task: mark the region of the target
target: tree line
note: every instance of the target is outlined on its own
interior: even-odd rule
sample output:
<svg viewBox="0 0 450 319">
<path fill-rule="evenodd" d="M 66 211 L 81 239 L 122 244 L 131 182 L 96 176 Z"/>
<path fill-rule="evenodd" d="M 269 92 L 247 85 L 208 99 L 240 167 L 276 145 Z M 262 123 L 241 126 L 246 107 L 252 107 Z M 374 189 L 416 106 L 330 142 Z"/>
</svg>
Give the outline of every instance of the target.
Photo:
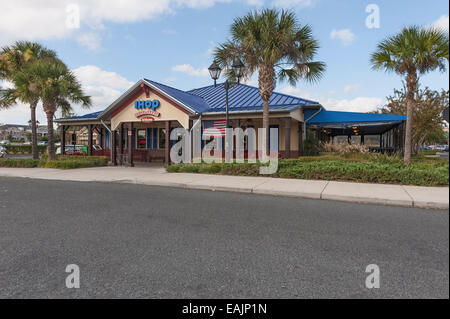
<svg viewBox="0 0 450 319">
<path fill-rule="evenodd" d="M 91 98 L 84 93 L 80 83 L 73 73 L 54 51 L 46 48 L 37 42 L 19 41 L 12 45 L 2 48 L 0 52 L 0 80 L 9 82 L 11 87 L 0 89 L 0 108 L 7 108 L 15 106 L 19 101 L 30 106 L 32 149 L 33 159 L 39 159 L 37 140 L 36 109 L 41 101 L 43 109 L 46 114 L 48 130 L 48 150 L 49 160 L 55 160 L 55 144 L 54 117 L 57 110 L 61 110 L 64 115 L 72 110 L 72 102 L 86 108 L 91 107 Z"/>
<path fill-rule="evenodd" d="M 294 12 L 287 10 L 265 9 L 251 12 L 244 16 L 236 18 L 230 28 L 230 39 L 216 47 L 214 55 L 216 63 L 227 71 L 227 76 L 232 80 L 236 78 L 233 73 L 232 62 L 239 58 L 246 66 L 244 75 L 247 79 L 257 72 L 259 92 L 263 102 L 263 125 L 268 137 L 269 123 L 269 101 L 277 82 L 286 81 L 295 86 L 300 80 L 316 82 L 322 78 L 326 69 L 326 63 L 314 60 L 320 47 L 318 40 L 313 36 L 311 26 L 300 23 Z M 8 107 L 19 101 L 30 105 L 33 137 L 36 133 L 35 110 L 40 100 L 47 115 L 49 131 L 49 157 L 54 160 L 53 117 L 56 110 L 60 109 L 64 112 L 70 112 L 70 102 L 79 104 L 88 108 L 91 104 L 90 97 L 84 94 L 79 83 L 73 74 L 54 52 L 35 43 L 25 42 L 18 42 L 14 45 L 3 49 L 0 54 L 0 78 L 12 82 L 14 88 L 1 90 L 0 107 Z M 407 117 L 404 156 L 404 164 L 410 164 L 413 140 L 423 141 L 423 137 L 413 137 L 413 125 L 414 113 L 418 111 L 418 101 L 416 97 L 418 90 L 420 76 L 436 70 L 444 72 L 447 68 L 449 56 L 449 39 L 448 32 L 430 27 L 410 26 L 380 42 L 370 58 L 373 69 L 396 73 L 404 77 L 406 85 L 404 92 L 404 109 L 397 108 L 397 112 L 406 112 Z M 33 141 L 33 156 L 37 156 L 35 151 L 36 137 Z M 265 149 L 269 150 L 267 138 Z"/>
</svg>

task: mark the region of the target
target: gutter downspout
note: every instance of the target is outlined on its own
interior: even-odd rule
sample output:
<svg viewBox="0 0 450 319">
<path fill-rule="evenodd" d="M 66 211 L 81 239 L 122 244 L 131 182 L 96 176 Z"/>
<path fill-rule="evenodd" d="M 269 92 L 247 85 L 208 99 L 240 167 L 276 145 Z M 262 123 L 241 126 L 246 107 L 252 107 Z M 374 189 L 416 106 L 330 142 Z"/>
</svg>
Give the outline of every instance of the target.
<svg viewBox="0 0 450 319">
<path fill-rule="evenodd" d="M 104 120 L 100 120 L 102 125 L 107 129 L 107 132 L 108 130 L 110 134 L 111 133 L 111 129 L 102 121 Z"/>
<path fill-rule="evenodd" d="M 307 138 L 307 122 L 311 120 L 313 118 L 323 110 L 323 106 L 321 104 L 320 107 L 318 111 L 316 112 L 311 116 L 307 119 L 304 120 L 303 131 L 303 140 L 304 142 Z"/>
</svg>

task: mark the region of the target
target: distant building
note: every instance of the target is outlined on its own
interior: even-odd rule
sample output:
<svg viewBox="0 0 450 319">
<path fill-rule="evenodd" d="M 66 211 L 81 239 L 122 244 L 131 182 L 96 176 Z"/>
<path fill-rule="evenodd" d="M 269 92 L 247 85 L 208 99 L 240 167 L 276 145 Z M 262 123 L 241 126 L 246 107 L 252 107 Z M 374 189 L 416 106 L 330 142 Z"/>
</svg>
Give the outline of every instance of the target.
<svg viewBox="0 0 450 319">
<path fill-rule="evenodd" d="M 5 124 L 4 124 L 0 125 L 0 140 L 6 140 L 10 138 L 13 140 L 18 141 L 23 140 L 27 140 L 26 132 L 31 133 L 31 127 L 28 125 Z M 47 126 L 37 126 L 37 133 L 38 139 L 48 136 L 48 130 Z"/>
<path fill-rule="evenodd" d="M 49 136 L 48 135 L 48 127 L 45 125 L 41 126 L 40 124 L 37 128 L 37 135 L 38 139 Z M 28 127 L 27 132 L 31 133 L 31 127 Z"/>
<path fill-rule="evenodd" d="M 10 138 L 13 140 L 23 140 L 25 137 L 25 133 L 28 127 L 28 125 L 22 125 L 8 124 L 4 124 L 0 126 L 0 140 L 6 140 Z"/>
</svg>

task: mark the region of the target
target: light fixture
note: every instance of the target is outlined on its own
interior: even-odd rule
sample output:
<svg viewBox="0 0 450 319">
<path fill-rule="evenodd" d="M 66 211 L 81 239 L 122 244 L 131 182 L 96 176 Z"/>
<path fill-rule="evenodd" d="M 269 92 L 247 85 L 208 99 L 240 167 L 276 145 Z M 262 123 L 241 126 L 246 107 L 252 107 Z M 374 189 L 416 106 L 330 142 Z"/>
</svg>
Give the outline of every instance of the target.
<svg viewBox="0 0 450 319">
<path fill-rule="evenodd" d="M 232 68 L 236 77 L 237 77 L 239 84 L 240 79 L 243 75 L 243 71 L 245 66 L 242 61 L 238 58 L 235 58 L 233 63 Z"/>
<path fill-rule="evenodd" d="M 216 87 L 217 84 L 216 83 L 217 80 L 220 76 L 222 70 L 218 64 L 217 64 L 215 60 L 208 69 L 212 79 L 214 80 L 214 86 Z"/>
</svg>

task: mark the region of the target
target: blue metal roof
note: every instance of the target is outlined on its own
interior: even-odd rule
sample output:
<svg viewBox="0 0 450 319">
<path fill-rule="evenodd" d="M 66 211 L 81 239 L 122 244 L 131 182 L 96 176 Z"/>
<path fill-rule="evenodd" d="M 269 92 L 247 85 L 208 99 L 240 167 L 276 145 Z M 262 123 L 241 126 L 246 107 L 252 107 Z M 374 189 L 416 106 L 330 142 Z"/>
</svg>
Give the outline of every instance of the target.
<svg viewBox="0 0 450 319">
<path fill-rule="evenodd" d="M 263 102 L 258 88 L 242 84 L 231 87 L 229 91 L 229 104 L 230 112 L 237 111 L 261 111 L 263 108 Z M 217 87 L 209 86 L 188 91 L 188 93 L 201 97 L 209 105 L 210 110 L 205 112 L 225 112 L 225 91 L 224 84 L 218 84 Z M 270 110 L 284 111 L 288 111 L 309 105 L 318 105 L 320 103 L 284 94 L 273 92 L 269 102 L 269 106 Z"/>
<path fill-rule="evenodd" d="M 381 114 L 367 113 L 348 112 L 336 111 L 328 111 L 324 109 L 307 122 L 310 124 L 315 124 L 334 123 L 338 124 L 345 123 L 362 123 L 369 122 L 384 123 L 388 123 L 406 121 L 406 116 L 402 115 Z M 311 110 L 305 110 L 305 119 L 310 118 L 317 111 Z"/>
<path fill-rule="evenodd" d="M 220 84 L 216 86 L 209 86 L 192 90 L 186 92 L 148 79 L 143 79 L 149 84 L 155 87 L 160 91 L 194 111 L 198 113 L 204 113 L 225 112 L 225 93 L 224 84 Z M 310 125 L 316 125 L 322 123 L 337 123 L 341 124 L 345 123 L 364 122 L 379 122 L 384 123 L 405 121 L 407 116 L 399 115 L 377 114 L 349 112 L 329 111 L 323 110 L 308 121 Z M 229 100 L 230 112 L 247 111 L 262 111 L 263 107 L 263 103 L 258 88 L 242 84 L 240 85 L 231 87 L 229 91 Z M 313 101 L 275 92 L 273 92 L 269 102 L 269 107 L 271 111 L 290 111 L 299 108 L 309 106 L 321 106 L 318 102 Z M 104 111 L 100 111 L 80 116 L 69 118 L 63 120 L 94 120 L 99 118 Z M 305 119 L 309 118 L 317 111 L 309 109 L 305 109 Z"/>
<path fill-rule="evenodd" d="M 210 110 L 210 108 L 202 97 L 185 92 L 180 90 L 160 83 L 146 79 L 143 79 L 147 82 L 153 85 L 168 95 L 190 108 L 197 113 L 201 113 L 206 112 Z"/>
<path fill-rule="evenodd" d="M 96 112 L 87 114 L 80 116 L 76 116 L 68 118 L 66 119 L 71 120 L 94 120 L 98 118 L 103 112 L 104 111 L 98 111 L 100 112 Z"/>
</svg>

